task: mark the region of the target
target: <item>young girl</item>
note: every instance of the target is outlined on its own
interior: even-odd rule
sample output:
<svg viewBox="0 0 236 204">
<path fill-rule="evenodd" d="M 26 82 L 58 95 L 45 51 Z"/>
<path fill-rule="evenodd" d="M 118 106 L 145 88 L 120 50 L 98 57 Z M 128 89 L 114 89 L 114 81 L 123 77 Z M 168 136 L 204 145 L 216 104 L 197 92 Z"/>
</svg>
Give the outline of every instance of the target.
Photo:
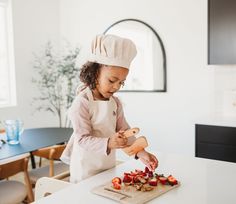
<svg viewBox="0 0 236 204">
<path fill-rule="evenodd" d="M 87 63 L 83 65 L 80 74 L 80 80 L 84 83 L 84 87 L 80 89 L 78 94 L 69 110 L 68 114 L 73 126 L 74 131 L 68 144 L 62 155 L 61 160 L 70 164 L 70 181 L 74 183 L 107 169 L 114 167 L 116 163 L 115 150 L 121 148 L 126 147 L 134 142 L 135 138 L 134 136 L 128 139 L 123 136 L 123 131 L 130 128 L 125 119 L 121 103 L 117 97 L 113 96 L 123 85 L 129 72 L 130 63 L 136 55 L 136 48 L 134 44 L 131 40 L 112 35 L 99 35 L 92 41 L 91 55 Z M 154 170 L 158 164 L 156 157 L 143 149 L 134 156 L 140 159 L 150 170 Z"/>
</svg>

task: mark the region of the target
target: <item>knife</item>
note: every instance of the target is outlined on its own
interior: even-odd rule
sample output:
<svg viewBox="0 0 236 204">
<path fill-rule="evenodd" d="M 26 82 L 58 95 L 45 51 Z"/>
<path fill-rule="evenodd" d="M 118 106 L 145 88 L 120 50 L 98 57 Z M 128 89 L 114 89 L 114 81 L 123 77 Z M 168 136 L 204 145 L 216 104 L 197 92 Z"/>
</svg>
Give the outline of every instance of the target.
<svg viewBox="0 0 236 204">
<path fill-rule="evenodd" d="M 126 138 L 133 136 L 139 133 L 140 129 L 136 127 L 137 128 L 132 128 L 125 131 L 123 134 Z"/>
<path fill-rule="evenodd" d="M 104 187 L 104 190 L 111 191 L 111 192 L 119 194 L 127 197 L 131 198 L 133 197 L 125 193 L 121 192 L 119 192 L 115 190 L 109 189 L 111 188 Z"/>
</svg>

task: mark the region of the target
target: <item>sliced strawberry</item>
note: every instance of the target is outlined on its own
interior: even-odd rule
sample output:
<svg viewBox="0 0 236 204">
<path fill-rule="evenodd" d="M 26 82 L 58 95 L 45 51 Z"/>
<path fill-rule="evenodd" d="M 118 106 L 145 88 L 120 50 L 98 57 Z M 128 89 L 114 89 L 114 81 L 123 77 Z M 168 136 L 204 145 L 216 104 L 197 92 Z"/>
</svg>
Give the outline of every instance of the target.
<svg viewBox="0 0 236 204">
<path fill-rule="evenodd" d="M 141 181 L 139 180 L 140 176 L 138 175 L 137 175 L 133 177 L 133 182 L 135 183 L 139 183 Z"/>
<path fill-rule="evenodd" d="M 145 167 L 145 173 L 149 173 L 149 171 L 148 167 Z"/>
<path fill-rule="evenodd" d="M 140 173 L 141 176 L 146 177 L 147 175 L 148 174 L 144 172 L 143 171 L 141 175 Z"/>
<path fill-rule="evenodd" d="M 130 174 L 132 176 L 137 176 L 139 174 L 136 172 L 131 171 Z"/>
<path fill-rule="evenodd" d="M 167 178 L 163 176 L 159 176 L 161 177 L 158 177 L 158 179 L 160 182 L 160 183 L 164 185 L 167 184 Z"/>
<path fill-rule="evenodd" d="M 144 177 L 140 176 L 137 178 L 139 181 L 140 182 L 143 184 L 145 184 L 147 181 Z"/>
<path fill-rule="evenodd" d="M 174 185 L 178 184 L 178 181 L 171 175 L 170 174 L 167 178 L 169 184 L 173 186 Z"/>
<path fill-rule="evenodd" d="M 148 172 L 148 177 L 151 178 L 153 177 L 153 172 L 151 171 Z"/>
<path fill-rule="evenodd" d="M 124 177 L 126 175 L 130 175 L 130 173 L 128 172 L 124 172 Z"/>
<path fill-rule="evenodd" d="M 123 178 L 123 182 L 125 183 L 129 183 L 132 182 L 133 178 L 129 175 L 125 175 Z"/>
<path fill-rule="evenodd" d="M 115 183 L 121 184 L 121 179 L 118 177 L 116 177 L 112 179 L 112 183 L 114 184 Z"/>
<path fill-rule="evenodd" d="M 158 177 L 165 177 L 164 174 L 157 174 Z"/>
<path fill-rule="evenodd" d="M 121 189 L 121 184 L 115 182 L 114 184 L 113 182 L 113 187 L 114 189 L 119 190 Z"/>
<path fill-rule="evenodd" d="M 149 185 L 153 186 L 157 186 L 158 180 L 155 178 L 153 178 L 149 180 Z"/>
<path fill-rule="evenodd" d="M 148 176 L 148 175 L 142 177 L 145 179 L 148 180 L 150 179 Z"/>
</svg>

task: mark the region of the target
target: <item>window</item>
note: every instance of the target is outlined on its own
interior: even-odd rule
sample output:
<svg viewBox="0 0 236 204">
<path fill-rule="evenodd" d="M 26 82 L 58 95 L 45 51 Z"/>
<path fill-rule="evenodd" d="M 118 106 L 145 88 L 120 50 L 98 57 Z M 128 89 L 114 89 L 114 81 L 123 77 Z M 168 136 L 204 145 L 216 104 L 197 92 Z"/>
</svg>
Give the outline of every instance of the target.
<svg viewBox="0 0 236 204">
<path fill-rule="evenodd" d="M 2 107 L 11 106 L 16 104 L 16 99 L 15 78 L 14 53 L 13 52 L 13 33 L 12 26 L 11 5 L 11 1 L 9 0 L 0 0 L 0 107 Z"/>
</svg>

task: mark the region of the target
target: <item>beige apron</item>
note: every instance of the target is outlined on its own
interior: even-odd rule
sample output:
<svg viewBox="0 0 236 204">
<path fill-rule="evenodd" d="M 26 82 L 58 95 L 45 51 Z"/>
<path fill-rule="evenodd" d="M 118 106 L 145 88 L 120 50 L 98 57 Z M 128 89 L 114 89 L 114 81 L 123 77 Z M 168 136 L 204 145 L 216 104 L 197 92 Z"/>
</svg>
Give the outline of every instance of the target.
<svg viewBox="0 0 236 204">
<path fill-rule="evenodd" d="M 74 140 L 72 152 L 70 160 L 70 182 L 75 183 L 90 176 L 94 175 L 104 170 L 111 168 L 115 166 L 116 159 L 115 154 L 115 150 L 112 150 L 108 156 L 104 155 L 100 155 L 95 152 L 87 151 L 76 144 L 76 140 Z M 116 127 L 116 116 L 117 106 L 116 102 L 113 97 L 110 97 L 109 101 L 95 101 L 92 94 L 91 90 L 87 87 L 87 94 L 89 101 L 89 112 L 91 120 L 92 128 L 93 130 L 91 134 L 96 137 L 109 137 L 115 133 Z"/>
</svg>

